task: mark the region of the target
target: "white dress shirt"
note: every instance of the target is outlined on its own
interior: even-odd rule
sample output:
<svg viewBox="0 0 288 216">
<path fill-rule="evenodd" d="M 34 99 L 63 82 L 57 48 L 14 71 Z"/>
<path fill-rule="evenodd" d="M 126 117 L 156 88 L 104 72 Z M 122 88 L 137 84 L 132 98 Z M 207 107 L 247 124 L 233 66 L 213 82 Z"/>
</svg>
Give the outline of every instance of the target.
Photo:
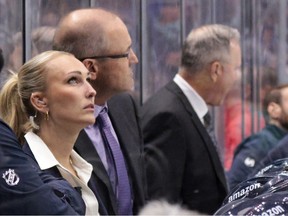
<svg viewBox="0 0 288 216">
<path fill-rule="evenodd" d="M 41 170 L 49 169 L 55 166 L 57 167 L 63 178 L 67 180 L 73 187 L 81 187 L 82 197 L 86 206 L 86 210 L 85 215 L 99 215 L 98 210 L 98 202 L 92 190 L 88 186 L 88 182 L 91 176 L 93 168 L 91 164 L 86 161 L 78 154 L 73 150 L 72 151 L 71 156 L 72 164 L 71 164 L 77 173 L 78 177 L 74 176 L 71 172 L 60 164 L 47 146 L 39 136 L 32 132 L 28 132 L 25 136 L 25 138 L 39 166 Z"/>
<path fill-rule="evenodd" d="M 204 125 L 204 117 L 208 111 L 208 107 L 204 100 L 203 99 L 193 88 L 193 87 L 178 74 L 176 74 L 173 80 L 179 87 L 187 98 L 189 102 L 195 111 L 198 117 L 202 122 Z"/>
</svg>

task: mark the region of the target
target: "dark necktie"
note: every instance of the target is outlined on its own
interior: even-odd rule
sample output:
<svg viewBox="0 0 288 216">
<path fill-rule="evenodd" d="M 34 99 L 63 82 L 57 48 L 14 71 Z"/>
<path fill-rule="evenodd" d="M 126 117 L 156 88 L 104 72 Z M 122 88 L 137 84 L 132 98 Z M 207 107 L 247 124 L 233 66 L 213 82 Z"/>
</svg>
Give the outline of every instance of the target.
<svg viewBox="0 0 288 216">
<path fill-rule="evenodd" d="M 213 122 L 210 114 L 209 111 L 208 111 L 203 118 L 204 120 L 204 125 L 212 141 L 215 146 L 219 156 L 222 162 L 222 160 L 221 151 L 220 151 L 216 138 L 214 128 L 214 124 Z"/>
<path fill-rule="evenodd" d="M 112 127 L 108 118 L 107 108 L 104 108 L 95 120 L 99 122 L 100 130 L 103 135 L 104 142 L 108 147 L 110 152 L 113 159 L 113 165 L 116 171 L 117 181 L 116 192 L 118 212 L 116 213 L 119 215 L 132 215 L 132 207 L 131 190 L 126 166 L 124 158 L 119 144 L 113 135 L 111 131 Z"/>
<path fill-rule="evenodd" d="M 215 146 L 217 142 L 216 143 L 216 139 L 214 131 L 214 126 L 212 122 L 211 121 L 211 116 L 209 112 L 210 111 L 208 111 L 203 118 L 204 120 L 204 125 L 212 140 Z"/>
</svg>

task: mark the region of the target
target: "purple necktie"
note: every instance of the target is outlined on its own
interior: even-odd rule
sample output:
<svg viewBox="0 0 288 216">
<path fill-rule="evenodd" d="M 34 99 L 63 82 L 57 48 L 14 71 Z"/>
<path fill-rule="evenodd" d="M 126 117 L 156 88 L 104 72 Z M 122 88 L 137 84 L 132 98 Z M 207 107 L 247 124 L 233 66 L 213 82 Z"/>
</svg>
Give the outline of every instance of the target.
<svg viewBox="0 0 288 216">
<path fill-rule="evenodd" d="M 111 131 L 112 127 L 108 117 L 107 108 L 104 108 L 99 114 L 96 120 L 97 121 L 99 122 L 100 126 L 100 130 L 102 130 L 102 134 L 104 135 L 104 142 L 108 145 L 113 157 L 114 161 L 114 166 L 116 167 L 117 181 L 116 192 L 118 212 L 118 215 L 132 215 L 132 207 L 131 190 L 128 177 L 127 170 L 124 158 L 119 144 L 113 135 Z"/>
</svg>

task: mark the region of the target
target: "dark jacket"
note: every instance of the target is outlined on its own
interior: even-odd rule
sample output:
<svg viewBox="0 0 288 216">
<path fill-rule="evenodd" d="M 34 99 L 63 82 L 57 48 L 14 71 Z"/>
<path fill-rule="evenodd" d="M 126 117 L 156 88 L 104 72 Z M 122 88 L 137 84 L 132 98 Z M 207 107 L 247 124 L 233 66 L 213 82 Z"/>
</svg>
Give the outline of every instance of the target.
<svg viewBox="0 0 288 216">
<path fill-rule="evenodd" d="M 108 102 L 108 114 L 110 118 L 117 136 L 127 165 L 128 173 L 132 187 L 133 205 L 133 214 L 137 214 L 145 202 L 146 192 L 146 185 L 143 154 L 143 144 L 142 135 L 138 121 L 138 114 L 136 105 L 130 94 L 124 93 L 123 94 L 119 94 L 111 98 Z M 89 186 L 93 191 L 97 190 L 98 196 L 96 194 L 99 204 L 100 202 L 104 205 L 99 205 L 99 213 L 103 215 L 105 214 L 113 215 L 117 214 L 116 199 L 106 170 L 93 144 L 84 130 L 82 130 L 75 144 L 75 150 L 86 160 L 93 165 L 93 171 L 91 181 L 89 182 Z"/>
<path fill-rule="evenodd" d="M 81 189 L 79 188 L 73 188 L 68 181 L 65 180 L 61 175 L 57 167 L 55 166 L 51 168 L 45 170 L 41 170 L 32 152 L 27 143 L 26 142 L 23 146 L 23 150 L 27 155 L 31 162 L 33 167 L 38 174 L 39 172 L 39 175 L 44 183 L 52 187 L 54 191 L 55 194 L 64 202 L 68 203 L 77 213 L 81 215 L 85 215 L 86 207 L 81 195 Z"/>
<path fill-rule="evenodd" d="M 242 142 L 238 146 L 235 151 L 234 156 L 233 162 L 230 170 L 227 175 L 228 176 L 229 186 L 231 190 L 238 184 L 245 180 L 253 172 L 260 161 L 265 157 L 267 153 L 277 145 L 278 141 L 284 137 L 287 133 L 287 132 L 274 125 L 269 124 L 259 132 L 247 138 Z"/>
<path fill-rule="evenodd" d="M 226 181 L 223 168 L 216 149 L 208 133 L 181 89 L 172 81 L 149 99 L 143 106 L 141 112 L 141 117 L 145 147 L 145 154 L 147 178 L 149 199 L 164 199 L 185 205 L 190 209 L 196 210 L 202 213 L 212 214 L 219 208 L 227 193 Z"/>
<path fill-rule="evenodd" d="M 252 175 L 256 174 L 257 172 L 263 168 L 264 168 L 273 162 L 279 159 L 287 158 L 288 156 L 288 135 L 285 135 L 278 143 L 276 147 L 269 151 L 265 157 L 261 160 L 255 169 L 255 171 Z"/>
<path fill-rule="evenodd" d="M 4 122 L 0 120 L 0 172 L 1 176 L 0 181 L 0 214 L 11 215 L 74 215 L 78 214 L 65 199 L 57 194 L 51 185 L 45 184 L 33 167 L 32 163 L 27 158 L 27 157 L 21 148 L 19 143 L 15 135 L 9 127 Z"/>
</svg>

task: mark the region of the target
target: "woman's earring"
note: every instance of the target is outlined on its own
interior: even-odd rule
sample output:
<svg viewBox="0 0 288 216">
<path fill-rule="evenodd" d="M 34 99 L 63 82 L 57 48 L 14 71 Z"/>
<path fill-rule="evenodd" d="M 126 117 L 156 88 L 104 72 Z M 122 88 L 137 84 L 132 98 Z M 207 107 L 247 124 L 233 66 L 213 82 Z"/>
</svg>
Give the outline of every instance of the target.
<svg viewBox="0 0 288 216">
<path fill-rule="evenodd" d="M 50 120 L 49 119 L 49 111 L 46 111 L 45 118 L 46 121 Z"/>
<path fill-rule="evenodd" d="M 29 116 L 29 120 L 31 124 L 34 129 L 39 130 L 40 127 L 36 124 L 34 120 L 37 116 L 37 110 L 34 116 Z"/>
</svg>

